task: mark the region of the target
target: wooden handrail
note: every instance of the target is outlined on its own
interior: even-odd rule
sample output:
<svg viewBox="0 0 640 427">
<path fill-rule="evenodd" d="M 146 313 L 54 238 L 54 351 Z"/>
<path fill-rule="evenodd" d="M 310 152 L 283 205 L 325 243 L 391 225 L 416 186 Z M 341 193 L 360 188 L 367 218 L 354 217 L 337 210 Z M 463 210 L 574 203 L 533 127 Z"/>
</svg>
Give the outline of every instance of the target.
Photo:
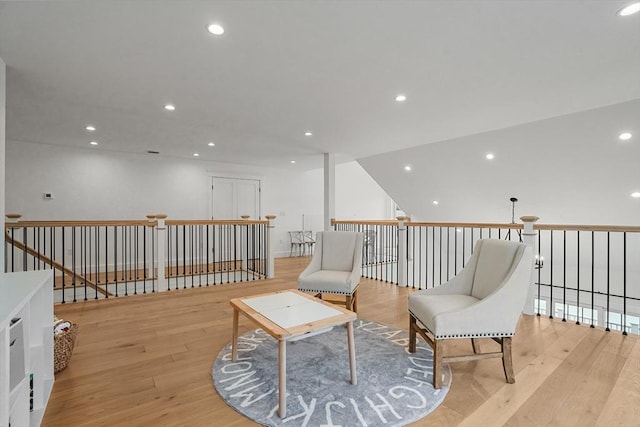
<svg viewBox="0 0 640 427">
<path fill-rule="evenodd" d="M 500 223 L 458 223 L 436 222 L 406 222 L 405 225 L 410 226 L 419 227 L 423 226 L 427 226 L 447 228 L 480 228 L 503 229 L 522 229 L 524 224 Z"/>
<path fill-rule="evenodd" d="M 534 224 L 533 228 L 539 230 L 556 230 L 579 231 L 614 232 L 621 232 L 640 233 L 640 226 L 608 225 L 587 225 L 565 224 Z M 469 223 L 447 222 L 421 222 L 405 221 L 405 225 L 411 227 L 421 227 L 476 228 L 507 229 L 523 229 L 523 224 L 503 223 Z M 332 220 L 332 225 L 341 224 L 364 225 L 398 225 L 398 221 L 392 220 Z"/>
<path fill-rule="evenodd" d="M 332 219 L 331 225 L 344 224 L 367 225 L 397 225 L 399 221 L 395 220 L 338 220 Z"/>
<path fill-rule="evenodd" d="M 115 226 L 157 226 L 157 220 L 63 220 L 54 220 L 52 221 L 29 221 L 9 222 L 5 223 L 5 229 L 27 228 L 64 227 Z M 268 220 L 234 219 L 228 220 L 165 220 L 165 225 L 227 225 L 268 224 Z"/>
<path fill-rule="evenodd" d="M 636 233 L 640 232 L 640 226 L 628 226 L 606 225 L 573 225 L 541 224 L 534 224 L 534 229 L 543 230 L 553 230 L 588 231 L 609 232 L 607 231 L 616 232 L 629 232 Z"/>
<path fill-rule="evenodd" d="M 91 220 L 55 220 L 51 221 L 24 221 L 5 223 L 5 229 L 13 228 L 62 227 L 68 227 L 107 226 L 155 226 L 157 221 L 141 220 L 99 220 L 95 221 Z"/>
<path fill-rule="evenodd" d="M 245 225 L 249 224 L 254 225 L 267 225 L 269 221 L 265 220 L 259 220 L 243 219 L 239 220 L 232 219 L 228 220 L 166 220 L 164 224 L 168 226 L 173 225 Z"/>
<path fill-rule="evenodd" d="M 35 257 L 40 261 L 51 266 L 65 274 L 76 277 L 98 292 L 106 296 L 111 296 L 114 294 L 107 292 L 101 288 L 93 281 L 84 277 L 84 276 L 73 271 L 59 263 L 40 253 L 34 249 L 17 240 L 13 239 L 7 231 L 5 238 L 11 245 L 16 247 Z"/>
</svg>

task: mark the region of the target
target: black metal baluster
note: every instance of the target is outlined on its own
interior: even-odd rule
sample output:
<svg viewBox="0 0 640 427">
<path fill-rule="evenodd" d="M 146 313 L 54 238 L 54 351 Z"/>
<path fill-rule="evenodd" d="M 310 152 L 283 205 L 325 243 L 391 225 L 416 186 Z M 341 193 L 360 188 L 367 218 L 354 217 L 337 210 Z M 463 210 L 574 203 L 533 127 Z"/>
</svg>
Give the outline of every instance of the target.
<svg viewBox="0 0 640 427">
<path fill-rule="evenodd" d="M 156 276 L 157 274 L 155 264 L 155 257 L 156 259 L 155 250 L 155 241 L 156 231 L 155 226 L 149 228 L 151 235 L 151 252 L 152 250 L 151 259 L 151 270 L 152 290 L 152 294 L 156 289 Z M 164 278 L 167 280 L 169 278 Z"/>
<path fill-rule="evenodd" d="M 592 237 L 591 242 L 591 323 L 590 327 L 595 328 L 594 322 L 595 318 L 594 313 L 594 299 L 595 277 L 595 267 L 594 269 L 595 261 L 594 251 L 595 241 L 595 234 L 593 230 L 591 233 Z"/>
<path fill-rule="evenodd" d="M 77 302 L 77 296 L 76 292 L 77 292 L 76 286 L 77 282 L 76 265 L 76 228 L 75 225 L 72 229 L 72 262 L 73 276 L 72 280 L 73 292 L 73 303 Z"/>
<path fill-rule="evenodd" d="M 118 284 L 119 280 L 118 275 L 119 270 L 118 265 L 118 225 L 114 225 L 114 230 L 113 228 L 114 236 L 114 250 L 113 254 L 114 266 L 114 279 L 115 295 L 118 296 Z"/>
<path fill-rule="evenodd" d="M 146 294 L 146 283 L 148 279 L 147 260 L 147 235 L 149 227 L 145 225 L 142 229 L 143 233 L 143 294 Z"/>
<path fill-rule="evenodd" d="M 218 284 L 217 283 L 216 280 L 217 270 L 216 257 L 216 253 L 220 250 L 216 251 L 216 229 L 218 229 L 218 225 L 214 224 L 213 227 L 213 231 L 212 229 L 213 235 L 212 237 L 213 241 L 213 245 L 212 249 L 213 259 L 214 279 L 214 285 Z"/>
<path fill-rule="evenodd" d="M 577 288 L 577 296 L 576 300 L 577 310 L 577 314 L 576 325 L 580 325 L 583 315 L 583 311 L 580 305 L 580 230 L 577 230 L 577 272 L 576 280 L 577 284 L 576 286 Z"/>
<path fill-rule="evenodd" d="M 186 270 L 187 262 L 186 257 L 187 259 L 187 247 L 186 249 L 187 233 L 186 224 L 183 224 L 182 229 L 182 254 L 183 276 L 183 289 L 187 288 L 186 284 L 187 280 L 187 274 Z"/>
<path fill-rule="evenodd" d="M 448 282 L 450 275 L 450 231 L 451 227 L 446 227 L 447 233 L 447 242 L 446 268 L 446 276 Z"/>
<path fill-rule="evenodd" d="M 62 250 L 62 278 L 61 276 L 62 282 L 62 290 L 61 303 L 65 305 L 65 296 L 66 274 L 66 256 L 65 233 L 65 228 L 63 225 L 61 228 Z"/>
<path fill-rule="evenodd" d="M 233 274 L 234 278 L 233 282 L 235 283 L 237 282 L 236 278 L 237 266 L 237 248 L 236 244 L 237 240 L 237 224 L 233 224 L 233 237 L 232 241 L 233 247 L 233 254 L 234 258 L 233 267 Z"/>
<path fill-rule="evenodd" d="M 538 305 L 537 316 L 540 317 L 541 289 L 541 268 L 538 268 L 537 271 L 538 281 L 537 286 L 538 284 Z M 539 259 L 540 259 L 542 252 L 541 242 L 541 238 L 542 230 L 538 230 L 538 253 Z"/>
<path fill-rule="evenodd" d="M 92 227 L 94 231 L 93 231 L 95 235 L 94 240 L 94 251 L 93 258 L 95 259 L 96 265 L 95 269 L 96 271 L 96 278 L 95 283 L 97 289 L 100 285 L 100 227 L 97 225 Z"/>
<path fill-rule="evenodd" d="M 435 261 L 436 263 L 435 256 L 436 255 L 435 248 L 435 243 L 436 237 L 435 235 L 436 227 L 432 227 L 432 287 L 436 287 L 435 280 L 435 268 L 436 266 Z"/>
<path fill-rule="evenodd" d="M 210 225 L 208 222 L 206 225 L 206 286 L 209 286 L 209 282 L 210 264 L 209 260 L 210 246 Z"/>
<path fill-rule="evenodd" d="M 466 254 L 466 227 L 462 227 L 462 268 L 466 267 L 465 266 Z"/>
<path fill-rule="evenodd" d="M 568 309 L 566 302 L 566 230 L 563 230 L 563 316 L 562 321 L 566 323 L 567 314 L 566 312 Z"/>
<path fill-rule="evenodd" d="M 108 286 L 110 281 L 109 276 L 108 247 L 108 236 L 109 232 L 108 227 L 106 224 L 104 229 L 105 231 L 104 235 L 105 239 L 105 243 L 104 247 L 105 251 L 105 298 L 108 298 L 109 296 Z"/>
<path fill-rule="evenodd" d="M 126 296 L 128 296 L 128 283 L 130 279 L 130 266 L 128 262 L 128 258 L 130 257 L 129 245 L 130 241 L 129 231 L 130 233 L 130 227 L 125 224 L 122 228 L 123 233 L 122 244 L 123 266 L 124 294 Z"/>
<path fill-rule="evenodd" d="M 606 326 L 605 331 L 610 331 L 610 232 L 607 232 L 607 287 L 606 306 L 607 304 L 606 311 Z"/>
<path fill-rule="evenodd" d="M 554 258 L 553 254 L 554 250 L 553 241 L 553 230 L 550 230 L 550 258 L 549 262 L 550 268 L 550 299 L 549 318 L 552 319 L 554 313 L 553 290 L 553 270 Z"/>
<path fill-rule="evenodd" d="M 439 257 L 438 261 L 439 261 L 438 265 L 439 269 L 439 285 L 443 284 L 442 283 L 442 254 L 443 248 L 442 243 L 443 245 L 442 236 L 442 228 L 440 225 L 439 230 Z"/>
<path fill-rule="evenodd" d="M 622 328 L 622 335 L 627 335 L 626 313 L 627 309 L 627 264 L 626 260 L 627 256 L 627 232 L 623 232 L 623 305 Z"/>
</svg>

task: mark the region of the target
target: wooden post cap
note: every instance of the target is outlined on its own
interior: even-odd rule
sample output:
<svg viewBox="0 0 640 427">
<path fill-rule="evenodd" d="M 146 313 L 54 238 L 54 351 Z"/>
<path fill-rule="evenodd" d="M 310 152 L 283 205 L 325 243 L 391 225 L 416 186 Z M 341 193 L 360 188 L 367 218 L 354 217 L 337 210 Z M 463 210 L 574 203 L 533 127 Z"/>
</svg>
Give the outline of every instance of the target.
<svg viewBox="0 0 640 427">
<path fill-rule="evenodd" d="M 540 218 L 536 216 L 521 216 L 520 219 L 524 222 L 535 222 L 539 220 Z"/>
<path fill-rule="evenodd" d="M 158 219 L 166 219 L 167 217 L 167 215 L 165 214 L 155 214 L 155 217 Z"/>
<path fill-rule="evenodd" d="M 274 215 L 267 215 L 264 217 L 268 220 L 272 220 L 276 218 L 276 216 Z"/>
<path fill-rule="evenodd" d="M 395 218 L 399 221 L 410 221 L 410 217 L 406 216 L 398 216 Z"/>
<path fill-rule="evenodd" d="M 8 213 L 4 215 L 6 216 L 6 218 L 13 220 L 17 220 L 23 216 L 21 214 L 13 213 Z"/>
<path fill-rule="evenodd" d="M 245 220 L 249 219 L 250 215 L 241 215 L 241 217 L 244 221 Z"/>
<path fill-rule="evenodd" d="M 147 219 L 151 220 L 156 218 L 156 214 L 147 214 L 146 217 Z"/>
</svg>

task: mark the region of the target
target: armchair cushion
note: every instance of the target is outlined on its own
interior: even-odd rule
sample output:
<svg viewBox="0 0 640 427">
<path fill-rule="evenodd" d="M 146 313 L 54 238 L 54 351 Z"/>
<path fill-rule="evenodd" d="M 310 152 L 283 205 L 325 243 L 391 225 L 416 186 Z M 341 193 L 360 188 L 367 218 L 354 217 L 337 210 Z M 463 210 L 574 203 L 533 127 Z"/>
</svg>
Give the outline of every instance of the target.
<svg viewBox="0 0 640 427">
<path fill-rule="evenodd" d="M 331 270 L 319 270 L 299 279 L 299 289 L 303 289 L 307 291 L 350 295 L 358 284 L 358 281 L 351 280 L 351 271 L 347 272 Z"/>
<path fill-rule="evenodd" d="M 430 295 L 418 292 L 409 296 L 409 310 L 416 318 L 420 319 L 421 323 L 432 333 L 436 332 L 439 314 L 466 308 L 480 301 L 475 297 L 463 295 Z"/>
</svg>

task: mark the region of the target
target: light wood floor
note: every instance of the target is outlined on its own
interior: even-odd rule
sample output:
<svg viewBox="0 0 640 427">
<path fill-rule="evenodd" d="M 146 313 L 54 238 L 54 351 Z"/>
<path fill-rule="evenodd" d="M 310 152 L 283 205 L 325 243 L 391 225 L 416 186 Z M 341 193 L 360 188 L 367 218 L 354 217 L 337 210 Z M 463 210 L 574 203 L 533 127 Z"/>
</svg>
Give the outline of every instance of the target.
<svg viewBox="0 0 640 427">
<path fill-rule="evenodd" d="M 255 425 L 226 405 L 215 392 L 210 375 L 211 366 L 218 352 L 231 338 L 232 310 L 228 302 L 231 298 L 295 287 L 297 276 L 310 258 L 285 258 L 276 260 L 277 279 L 212 287 L 56 306 L 56 315 L 80 324 L 78 341 L 69 367 L 57 375 L 43 424 L 49 426 L 115 425 L 198 426 L 246 426 Z M 638 426 L 640 422 L 640 340 L 635 336 L 628 336 L 535 316 L 523 316 L 513 343 L 516 384 L 506 385 L 500 359 L 452 364 L 453 384 L 442 406 L 414 426 L 436 426 Z M 359 317 L 408 329 L 407 296 L 412 290 L 386 283 L 363 279 L 360 288 Z M 446 350 L 471 350 L 470 341 L 454 341 Z M 241 332 L 248 330 L 251 324 L 241 318 Z M 498 344 L 488 341 L 482 345 L 488 348 Z"/>
</svg>

